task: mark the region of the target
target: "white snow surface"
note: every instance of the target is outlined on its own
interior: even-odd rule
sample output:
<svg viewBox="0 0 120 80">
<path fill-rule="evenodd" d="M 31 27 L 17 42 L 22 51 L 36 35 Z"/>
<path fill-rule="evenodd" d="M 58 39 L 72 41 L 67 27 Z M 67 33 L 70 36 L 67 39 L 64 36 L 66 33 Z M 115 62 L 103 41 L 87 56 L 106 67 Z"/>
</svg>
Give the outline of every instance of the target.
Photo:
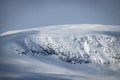
<svg viewBox="0 0 120 80">
<path fill-rule="evenodd" d="M 15 67 L 19 66 L 20 68 L 19 69 L 23 71 L 25 73 L 33 73 L 29 75 L 25 75 L 25 76 L 29 76 L 35 74 L 42 76 L 44 80 L 49 80 L 54 78 L 60 80 L 107 80 L 105 79 L 114 80 L 119 80 L 120 70 L 120 26 L 110 25 L 87 24 L 74 24 L 72 25 L 58 25 L 45 27 L 30 29 L 18 30 L 5 32 L 1 34 L 0 35 L 0 45 L 2 45 L 1 50 L 2 55 L 1 59 L 5 57 L 5 58 L 9 58 L 4 60 L 4 63 L 11 65 Z M 19 71 L 16 71 L 16 75 L 14 72 L 10 73 L 7 71 L 6 73 L 2 74 L 0 72 L 0 76 L 7 76 L 11 77 L 15 76 L 23 77 L 22 72 L 18 75 Z M 44 76 L 44 75 L 48 75 L 49 76 Z"/>
</svg>

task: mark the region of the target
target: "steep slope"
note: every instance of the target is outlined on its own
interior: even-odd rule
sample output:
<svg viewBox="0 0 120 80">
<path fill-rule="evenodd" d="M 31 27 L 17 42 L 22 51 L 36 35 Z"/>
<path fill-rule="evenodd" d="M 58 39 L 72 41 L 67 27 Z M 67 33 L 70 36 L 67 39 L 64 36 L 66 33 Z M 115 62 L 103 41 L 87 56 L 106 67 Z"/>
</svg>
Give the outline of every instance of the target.
<svg viewBox="0 0 120 80">
<path fill-rule="evenodd" d="M 95 34 L 93 35 L 87 35 L 81 37 L 77 36 L 71 36 L 55 38 L 52 38 L 48 36 L 44 36 L 42 35 L 38 37 L 32 37 L 26 38 L 22 40 L 17 42 L 14 44 L 15 48 L 15 50 L 17 53 L 39 55 L 55 55 L 62 60 L 71 63 L 91 63 L 91 61 L 96 61 L 103 64 L 110 64 L 111 62 L 118 63 L 119 65 L 120 57 L 120 49 L 119 51 L 120 45 L 120 38 L 117 38 L 112 36 L 100 34 Z"/>
</svg>

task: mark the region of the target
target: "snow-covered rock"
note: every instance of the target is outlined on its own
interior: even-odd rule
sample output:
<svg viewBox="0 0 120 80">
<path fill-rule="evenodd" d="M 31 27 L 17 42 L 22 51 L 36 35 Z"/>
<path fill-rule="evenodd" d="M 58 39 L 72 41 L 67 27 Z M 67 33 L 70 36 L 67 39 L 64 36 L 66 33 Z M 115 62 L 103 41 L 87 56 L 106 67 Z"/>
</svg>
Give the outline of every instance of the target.
<svg viewBox="0 0 120 80">
<path fill-rule="evenodd" d="M 59 60 L 63 61 L 66 64 L 72 64 L 81 66 L 82 65 L 88 66 L 90 64 L 94 64 L 102 66 L 111 66 L 112 70 L 116 68 L 117 68 L 119 73 L 120 67 L 120 26 L 104 25 L 96 25 L 82 24 L 80 25 L 65 25 L 55 26 L 36 28 L 32 29 L 18 30 L 14 31 L 10 31 L 0 34 L 0 39 L 1 45 L 3 45 L 4 50 L 9 48 L 12 52 L 17 53 L 28 56 L 28 55 L 39 56 L 39 57 L 46 56 L 54 56 Z"/>
</svg>

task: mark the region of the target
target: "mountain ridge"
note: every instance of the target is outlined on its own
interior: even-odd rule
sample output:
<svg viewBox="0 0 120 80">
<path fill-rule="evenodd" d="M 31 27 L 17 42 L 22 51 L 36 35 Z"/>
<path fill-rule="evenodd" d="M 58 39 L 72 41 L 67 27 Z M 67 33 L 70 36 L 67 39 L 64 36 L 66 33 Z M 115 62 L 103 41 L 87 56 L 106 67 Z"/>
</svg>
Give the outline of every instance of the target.
<svg viewBox="0 0 120 80">
<path fill-rule="evenodd" d="M 120 33 L 118 28 L 117 30 L 115 26 L 107 27 L 104 28 L 106 29 L 100 29 L 105 27 L 101 25 L 88 25 L 90 26 L 83 24 L 85 25 L 77 25 L 77 27 L 74 25 L 63 25 L 60 27 L 59 28 L 55 27 L 54 26 L 49 28 L 50 27 L 31 29 L 14 31 L 6 32 L 2 34 L 0 34 L 0 36 L 3 40 L 6 36 L 6 39 L 13 43 L 12 46 L 14 46 L 15 50 L 14 51 L 18 53 L 24 54 L 28 54 L 47 55 L 55 55 L 60 59 L 63 61 L 74 64 L 79 63 L 79 64 L 86 63 L 90 63 L 95 61 L 107 65 L 112 63 L 116 63 L 119 64 L 120 60 L 120 49 L 119 51 L 120 45 L 120 37 L 119 35 Z M 117 35 L 112 35 L 115 34 L 114 31 L 115 31 Z M 88 28 L 84 27 L 86 26 L 90 27 Z"/>
</svg>

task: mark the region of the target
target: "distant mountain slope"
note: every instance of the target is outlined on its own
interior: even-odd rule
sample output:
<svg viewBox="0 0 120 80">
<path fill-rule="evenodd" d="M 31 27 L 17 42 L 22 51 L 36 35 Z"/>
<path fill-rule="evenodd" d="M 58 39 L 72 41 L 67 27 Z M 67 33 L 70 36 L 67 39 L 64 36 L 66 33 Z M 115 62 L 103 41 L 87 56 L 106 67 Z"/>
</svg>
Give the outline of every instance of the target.
<svg viewBox="0 0 120 80">
<path fill-rule="evenodd" d="M 63 61 L 74 64 L 79 63 L 79 64 L 86 63 L 90 63 L 95 62 L 103 64 L 108 65 L 112 63 L 120 64 L 120 29 L 116 26 L 112 26 L 94 25 L 88 25 L 82 24 L 84 25 L 64 25 L 56 27 L 54 26 L 49 27 L 24 30 L 12 31 L 6 32 L 0 35 L 0 39 L 6 40 L 14 47 L 14 51 L 17 53 L 28 55 L 28 54 L 33 55 L 44 55 L 48 56 L 51 55 L 55 55 L 60 59 Z"/>
<path fill-rule="evenodd" d="M 36 79 L 53 80 L 53 79 L 60 80 L 113 80 L 119 80 L 120 78 L 120 30 L 120 26 L 108 25 L 100 25 L 94 24 L 96 25 L 88 24 L 80 24 L 76 25 L 58 25 L 45 27 L 30 29 L 18 30 L 5 32 L 1 34 L 0 35 L 0 80 L 19 80 L 24 79 L 22 80 L 28 79 L 32 80 Z"/>
</svg>

